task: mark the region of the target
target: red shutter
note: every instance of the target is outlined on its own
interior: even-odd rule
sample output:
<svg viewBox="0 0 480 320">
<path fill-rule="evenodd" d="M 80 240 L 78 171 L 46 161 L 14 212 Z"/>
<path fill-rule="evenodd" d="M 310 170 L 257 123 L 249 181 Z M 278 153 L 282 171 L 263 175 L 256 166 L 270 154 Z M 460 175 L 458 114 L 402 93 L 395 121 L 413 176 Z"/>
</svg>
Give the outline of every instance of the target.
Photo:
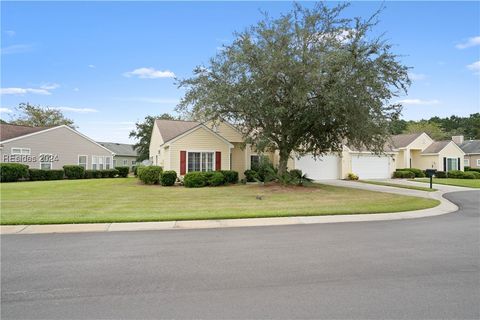
<svg viewBox="0 0 480 320">
<path fill-rule="evenodd" d="M 216 166 L 215 164 L 215 170 L 221 170 L 221 152 L 219 151 L 218 150 L 215 154 L 216 158 L 215 159 Z"/>
<path fill-rule="evenodd" d="M 180 151 L 180 175 L 185 175 L 186 173 L 186 151 Z"/>
</svg>

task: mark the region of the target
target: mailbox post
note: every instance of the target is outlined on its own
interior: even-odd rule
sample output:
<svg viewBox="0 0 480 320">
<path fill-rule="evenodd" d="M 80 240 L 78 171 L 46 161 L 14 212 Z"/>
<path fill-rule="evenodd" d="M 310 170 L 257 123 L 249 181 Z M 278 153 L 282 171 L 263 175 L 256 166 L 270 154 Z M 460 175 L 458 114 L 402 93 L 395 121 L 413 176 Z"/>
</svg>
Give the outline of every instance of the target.
<svg viewBox="0 0 480 320">
<path fill-rule="evenodd" d="M 432 179 L 435 174 L 437 170 L 435 169 L 426 169 L 426 174 L 430 179 L 430 189 L 432 189 Z"/>
</svg>

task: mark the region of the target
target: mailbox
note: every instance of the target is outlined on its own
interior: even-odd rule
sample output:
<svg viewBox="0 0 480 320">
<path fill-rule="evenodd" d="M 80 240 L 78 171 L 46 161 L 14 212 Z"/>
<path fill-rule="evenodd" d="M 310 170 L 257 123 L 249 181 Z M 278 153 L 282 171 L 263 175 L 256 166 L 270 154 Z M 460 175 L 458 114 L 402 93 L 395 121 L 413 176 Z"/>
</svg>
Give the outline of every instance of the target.
<svg viewBox="0 0 480 320">
<path fill-rule="evenodd" d="M 426 169 L 426 176 L 429 177 L 433 177 L 437 171 L 436 169 Z"/>
</svg>

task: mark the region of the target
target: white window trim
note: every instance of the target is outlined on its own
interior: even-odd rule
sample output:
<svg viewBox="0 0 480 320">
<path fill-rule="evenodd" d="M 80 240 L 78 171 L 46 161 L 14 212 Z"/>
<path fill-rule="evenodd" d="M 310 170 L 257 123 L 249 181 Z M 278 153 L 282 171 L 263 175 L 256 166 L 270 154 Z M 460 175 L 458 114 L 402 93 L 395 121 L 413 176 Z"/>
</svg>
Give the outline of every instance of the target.
<svg viewBox="0 0 480 320">
<path fill-rule="evenodd" d="M 81 156 L 86 158 L 86 164 L 85 162 L 86 168 L 87 171 L 88 167 L 88 155 L 79 154 L 78 156 L 77 154 L 77 164 L 80 165 L 80 161 L 79 161 Z"/>
<path fill-rule="evenodd" d="M 31 155 L 31 150 L 30 148 L 16 147 L 12 147 L 11 150 L 11 154 L 14 155 Z M 20 149 L 20 153 L 14 153 L 13 150 L 16 149 Z M 23 152 L 24 150 L 28 150 L 28 154 L 24 154 Z"/>
<path fill-rule="evenodd" d="M 477 166 L 480 166 L 480 159 L 477 159 L 476 162 Z"/>
<path fill-rule="evenodd" d="M 446 160 L 446 171 L 449 172 L 447 171 L 452 171 L 452 170 L 448 170 L 448 160 L 451 159 L 455 160 L 456 162 L 456 166 L 453 170 L 458 170 L 458 158 L 452 157 L 447 157 Z"/>
<path fill-rule="evenodd" d="M 103 156 L 104 160 L 104 166 L 105 170 L 107 170 L 112 169 L 112 157 L 110 156 Z M 109 168 L 107 169 L 107 159 L 111 160 L 108 162 Z"/>
<path fill-rule="evenodd" d="M 128 159 L 123 159 L 123 166 L 128 166 Z"/>
<path fill-rule="evenodd" d="M 42 164 L 50 164 L 50 168 L 47 170 L 52 170 L 53 168 L 53 163 L 52 161 L 48 162 L 45 162 L 39 161 L 39 169 L 42 169 Z M 53 154 L 49 153 L 41 153 L 40 152 L 39 157 L 46 155 L 53 156 Z"/>
<path fill-rule="evenodd" d="M 186 150 L 186 171 L 187 173 L 190 172 L 189 169 L 189 159 L 188 154 L 191 153 L 213 153 L 212 166 L 212 172 L 215 171 L 216 171 L 216 151 L 208 150 Z M 191 171 L 194 172 L 198 172 L 196 171 Z M 201 159 L 200 162 L 201 164 Z"/>
<path fill-rule="evenodd" d="M 464 162 L 464 166 L 470 166 L 470 162 L 468 158 L 467 160 L 465 157 Z"/>
</svg>

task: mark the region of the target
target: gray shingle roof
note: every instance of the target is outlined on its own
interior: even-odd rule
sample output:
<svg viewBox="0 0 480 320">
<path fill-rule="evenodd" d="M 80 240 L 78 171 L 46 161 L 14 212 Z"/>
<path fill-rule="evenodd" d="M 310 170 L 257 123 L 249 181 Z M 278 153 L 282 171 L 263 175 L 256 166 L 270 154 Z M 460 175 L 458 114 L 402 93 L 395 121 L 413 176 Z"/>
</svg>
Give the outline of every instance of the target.
<svg viewBox="0 0 480 320">
<path fill-rule="evenodd" d="M 421 135 L 424 133 L 414 133 L 412 134 L 405 134 L 395 135 L 391 137 L 391 141 L 394 147 L 397 148 L 401 148 L 406 147 Z"/>
<path fill-rule="evenodd" d="M 135 150 L 133 145 L 129 144 L 125 144 L 109 142 L 96 142 L 108 149 L 116 155 L 121 156 L 137 156 L 137 152 Z"/>
<path fill-rule="evenodd" d="M 0 124 L 0 141 L 3 141 L 22 136 L 36 132 L 42 131 L 50 128 L 52 127 L 34 127 L 18 125 L 8 124 Z"/>
<path fill-rule="evenodd" d="M 480 153 L 480 140 L 469 140 L 465 141 L 460 145 L 458 146 L 467 154 L 476 153 Z"/>
<path fill-rule="evenodd" d="M 443 141 L 436 141 L 431 144 L 425 149 L 421 152 L 424 154 L 434 154 L 440 152 L 445 146 L 451 142 L 453 142 L 450 140 L 447 140 Z"/>
<path fill-rule="evenodd" d="M 200 125 L 200 122 L 192 121 L 170 120 L 161 120 L 159 119 L 155 121 L 159 129 L 162 137 L 164 141 L 164 143 L 169 141 L 182 134 Z"/>
</svg>

